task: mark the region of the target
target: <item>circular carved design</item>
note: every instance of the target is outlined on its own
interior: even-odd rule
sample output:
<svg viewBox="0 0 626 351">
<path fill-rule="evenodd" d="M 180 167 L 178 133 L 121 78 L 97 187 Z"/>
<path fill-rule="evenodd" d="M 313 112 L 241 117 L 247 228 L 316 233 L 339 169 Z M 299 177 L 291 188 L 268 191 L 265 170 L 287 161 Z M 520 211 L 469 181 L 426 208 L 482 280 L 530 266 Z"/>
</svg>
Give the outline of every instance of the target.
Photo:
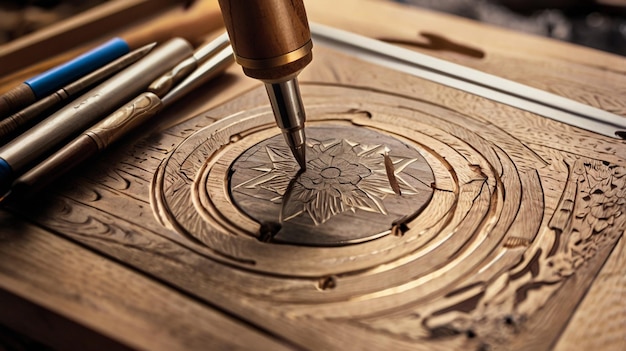
<svg viewBox="0 0 626 351">
<path fill-rule="evenodd" d="M 208 250 L 197 249 L 203 254 L 232 267 L 259 287 L 250 293 L 260 300 L 298 305 L 292 316 L 305 315 L 313 310 L 302 306 L 315 306 L 315 314 L 334 318 L 374 315 L 386 310 L 398 301 L 415 304 L 443 292 L 460 291 L 451 301 L 473 294 L 476 289 L 467 281 L 490 281 L 520 262 L 527 248 L 532 247 L 543 219 L 543 207 L 542 186 L 535 166 L 544 161 L 513 137 L 476 116 L 470 116 L 410 98 L 362 89 L 313 84 L 302 86 L 307 112 L 307 126 L 311 139 L 319 141 L 330 129 L 349 134 L 331 138 L 367 146 L 387 144 L 390 139 L 406 149 L 394 155 L 395 145 L 387 152 L 395 165 L 401 157 L 420 159 L 416 164 L 428 165 L 417 178 L 424 179 L 419 190 L 429 195 L 398 215 L 389 235 L 375 236 L 381 229 L 363 230 L 355 240 L 360 242 L 332 247 L 311 245 L 315 243 L 284 239 L 279 245 L 271 240 L 277 228 L 252 218 L 257 216 L 236 190 L 255 177 L 240 177 L 240 166 L 252 170 L 255 166 L 245 164 L 246 158 L 281 137 L 268 106 L 245 109 L 197 131 L 180 144 L 161 165 L 154 181 L 154 205 L 159 218 L 173 229 L 204 245 Z M 313 177 L 299 181 L 315 183 L 344 177 L 343 166 L 319 164 Z M 380 136 L 385 142 L 371 142 L 367 135 Z M 486 140 L 481 134 L 498 141 L 498 146 Z M 260 164 L 257 176 L 266 172 Z M 407 187 L 399 180 L 401 191 Z M 268 191 L 280 199 L 279 193 Z M 334 308 L 339 301 L 342 308 Z"/>
<path fill-rule="evenodd" d="M 258 222 L 276 230 L 268 240 L 274 242 L 313 245 L 328 245 L 351 244 L 380 237 L 389 233 L 394 223 L 405 218 L 415 217 L 432 196 L 431 185 L 434 179 L 431 169 L 417 150 L 393 137 L 371 129 L 353 126 L 328 126 L 315 124 L 307 129 L 307 169 L 302 172 L 281 135 L 274 136 L 255 145 L 239 156 L 228 171 L 231 175 L 229 188 L 234 203 L 245 213 Z"/>
</svg>

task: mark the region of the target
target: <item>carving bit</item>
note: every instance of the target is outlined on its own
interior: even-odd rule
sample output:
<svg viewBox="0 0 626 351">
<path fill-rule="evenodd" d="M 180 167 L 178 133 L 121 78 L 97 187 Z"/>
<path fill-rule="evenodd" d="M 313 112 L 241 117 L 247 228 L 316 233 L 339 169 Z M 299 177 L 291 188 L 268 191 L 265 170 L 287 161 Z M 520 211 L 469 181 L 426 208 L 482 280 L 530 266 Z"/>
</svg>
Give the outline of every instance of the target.
<svg viewBox="0 0 626 351">
<path fill-rule="evenodd" d="M 242 67 L 245 74 L 252 78 L 261 80 L 265 85 L 276 122 L 301 169 L 306 169 L 305 144 L 305 112 L 298 85 L 297 76 L 312 60 L 312 42 L 303 0 L 218 0 L 235 55 L 236 60 Z"/>
</svg>

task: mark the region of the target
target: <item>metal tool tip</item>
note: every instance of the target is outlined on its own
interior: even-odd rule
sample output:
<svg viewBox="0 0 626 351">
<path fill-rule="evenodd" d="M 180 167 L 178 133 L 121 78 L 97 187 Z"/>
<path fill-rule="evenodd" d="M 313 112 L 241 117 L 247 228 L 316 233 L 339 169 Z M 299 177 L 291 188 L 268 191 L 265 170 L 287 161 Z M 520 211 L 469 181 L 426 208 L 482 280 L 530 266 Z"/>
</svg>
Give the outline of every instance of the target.
<svg viewBox="0 0 626 351">
<path fill-rule="evenodd" d="M 152 42 L 150 43 L 145 45 L 138 49 L 141 51 L 144 52 L 148 52 L 152 50 L 158 43 L 156 42 Z"/>
<path fill-rule="evenodd" d="M 302 171 L 306 171 L 306 156 L 305 145 L 301 145 L 301 146 L 295 148 L 294 152 L 294 156 L 300 167 Z"/>
</svg>

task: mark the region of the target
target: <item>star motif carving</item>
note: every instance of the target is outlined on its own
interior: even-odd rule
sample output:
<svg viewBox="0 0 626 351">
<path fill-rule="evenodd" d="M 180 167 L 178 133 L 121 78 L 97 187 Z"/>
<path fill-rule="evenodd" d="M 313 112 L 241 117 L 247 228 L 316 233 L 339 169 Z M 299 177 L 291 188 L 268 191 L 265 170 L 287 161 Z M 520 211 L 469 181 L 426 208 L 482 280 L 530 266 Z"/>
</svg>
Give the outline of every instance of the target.
<svg viewBox="0 0 626 351">
<path fill-rule="evenodd" d="M 390 183 L 385 165 L 385 156 L 391 151 L 384 145 L 366 145 L 344 139 L 333 139 L 321 141 L 310 138 L 307 141 L 307 170 L 298 174 L 298 167 L 288 147 L 283 144 L 269 144 L 264 148 L 271 163 L 253 168 L 264 173 L 234 187 L 235 192 L 238 188 L 267 190 L 277 195 L 270 201 L 282 204 L 280 221 L 288 221 L 301 215 L 308 215 L 316 226 L 322 224 L 333 217 L 348 211 L 354 212 L 359 210 L 383 214 L 388 214 L 383 202 L 386 196 L 397 196 Z M 402 178 L 402 171 L 417 159 L 389 156 L 393 165 L 393 173 L 403 196 L 415 195 L 419 191 Z"/>
</svg>

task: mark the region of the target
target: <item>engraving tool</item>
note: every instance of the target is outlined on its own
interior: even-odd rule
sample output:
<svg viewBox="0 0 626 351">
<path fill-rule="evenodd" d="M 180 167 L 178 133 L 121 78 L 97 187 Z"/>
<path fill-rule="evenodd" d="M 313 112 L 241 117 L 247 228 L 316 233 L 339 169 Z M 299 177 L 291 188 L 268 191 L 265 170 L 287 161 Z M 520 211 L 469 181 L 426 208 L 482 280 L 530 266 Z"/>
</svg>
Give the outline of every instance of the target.
<svg viewBox="0 0 626 351">
<path fill-rule="evenodd" d="M 190 56 L 193 50 L 190 44 L 185 39 L 175 38 L 155 48 L 145 57 L 79 97 L 35 126 L 0 148 L 0 191 L 6 191 L 16 178 L 31 168 L 42 159 L 50 155 L 77 134 L 110 113 L 130 99 L 136 96 L 155 79 L 184 59 Z"/>
<path fill-rule="evenodd" d="M 305 144 L 305 113 L 296 76 L 312 61 L 312 42 L 308 23 L 303 2 L 298 0 L 218 0 L 236 59 L 247 76 L 261 80 L 265 85 L 277 124 L 301 169 L 306 169 Z"/>
<path fill-rule="evenodd" d="M 82 93 L 107 79 L 146 55 L 157 43 L 153 43 L 144 46 L 90 73 L 58 90 L 52 94 L 45 97 L 18 112 L 11 115 L 0 121 L 0 144 L 3 144 L 20 131 L 44 118 L 57 108 L 63 105 L 63 102 L 75 98 L 78 94 Z"/>
</svg>

